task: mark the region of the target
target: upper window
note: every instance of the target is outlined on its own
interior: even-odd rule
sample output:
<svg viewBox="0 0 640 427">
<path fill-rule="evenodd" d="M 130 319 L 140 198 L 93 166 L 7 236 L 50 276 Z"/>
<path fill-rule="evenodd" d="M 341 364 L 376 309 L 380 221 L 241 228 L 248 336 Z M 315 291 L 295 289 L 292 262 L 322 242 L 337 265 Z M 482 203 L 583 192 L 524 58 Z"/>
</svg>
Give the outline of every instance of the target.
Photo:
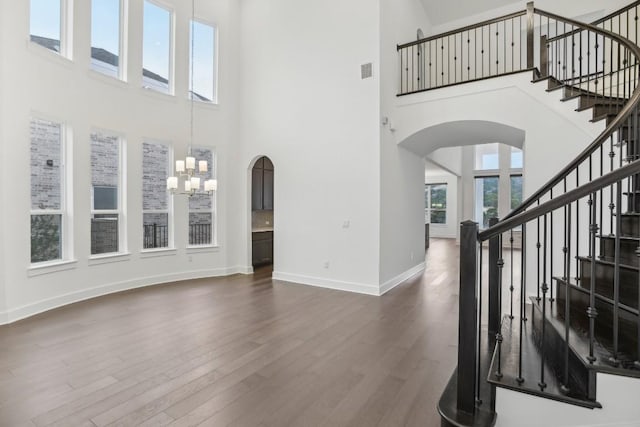
<svg viewBox="0 0 640 427">
<path fill-rule="evenodd" d="M 116 78 L 122 78 L 121 43 L 121 19 L 122 13 L 121 4 L 121 0 L 92 0 L 91 5 L 91 68 L 97 71 Z"/>
<path fill-rule="evenodd" d="M 37 263 L 61 260 L 66 257 L 63 249 L 65 225 L 65 186 L 63 132 L 61 124 L 39 119 L 32 119 L 30 125 L 30 133 L 31 145 L 30 149 L 31 201 L 31 263 Z"/>
<path fill-rule="evenodd" d="M 523 166 L 523 151 L 520 149 L 514 147 L 510 147 L 510 154 L 511 152 L 510 161 L 510 167 L 513 169 L 521 169 Z"/>
<path fill-rule="evenodd" d="M 143 87 L 150 88 L 165 93 L 171 93 L 171 68 L 172 46 L 172 12 L 147 0 L 144 1 L 143 46 Z"/>
<path fill-rule="evenodd" d="M 59 53 L 63 53 L 63 39 L 62 35 L 63 19 L 62 7 L 64 6 L 63 0 L 31 0 L 30 5 L 30 37 L 31 41 L 46 48 Z"/>
<path fill-rule="evenodd" d="M 425 223 L 438 224 L 446 224 L 447 189 L 447 184 L 425 184 Z"/>
<path fill-rule="evenodd" d="M 490 144 L 476 145 L 475 150 L 475 170 L 494 170 L 499 169 L 499 143 L 492 143 Z"/>
<path fill-rule="evenodd" d="M 189 198 L 189 245 L 211 245 L 215 244 L 214 228 L 215 220 L 215 200 L 213 196 L 207 193 L 198 192 Z M 215 171 L 214 154 L 212 150 L 207 148 L 193 148 L 191 154 L 196 160 L 196 165 L 201 161 L 207 161 L 208 165 L 207 172 L 199 175 L 202 182 L 215 177 Z"/>
<path fill-rule="evenodd" d="M 193 78 L 190 81 L 190 95 L 192 99 L 208 102 L 215 102 L 216 96 L 216 59 L 215 43 L 216 32 L 214 27 L 192 19 L 191 24 L 191 42 L 190 69 Z"/>
<path fill-rule="evenodd" d="M 123 217 L 122 204 L 123 196 L 121 190 L 123 186 L 121 180 L 121 142 L 120 137 L 100 132 L 91 133 L 91 197 L 91 254 L 94 255 L 121 252 L 123 247 Z"/>
<path fill-rule="evenodd" d="M 171 151 L 168 145 L 160 143 L 144 142 L 143 147 L 143 218 L 143 249 L 166 248 L 172 246 L 170 236 L 170 201 L 165 182 L 165 178 L 171 175 Z"/>
</svg>

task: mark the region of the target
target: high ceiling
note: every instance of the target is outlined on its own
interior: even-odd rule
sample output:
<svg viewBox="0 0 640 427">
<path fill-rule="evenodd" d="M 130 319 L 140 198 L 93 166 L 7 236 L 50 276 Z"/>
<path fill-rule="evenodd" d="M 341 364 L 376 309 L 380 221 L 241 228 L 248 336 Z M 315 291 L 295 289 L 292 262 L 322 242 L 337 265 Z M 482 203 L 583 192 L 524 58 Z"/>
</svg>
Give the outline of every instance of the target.
<svg viewBox="0 0 640 427">
<path fill-rule="evenodd" d="M 471 16 L 489 10 L 512 4 L 524 3 L 522 1 L 514 0 L 422 0 L 426 12 L 431 24 L 435 26 L 466 17 Z"/>
</svg>

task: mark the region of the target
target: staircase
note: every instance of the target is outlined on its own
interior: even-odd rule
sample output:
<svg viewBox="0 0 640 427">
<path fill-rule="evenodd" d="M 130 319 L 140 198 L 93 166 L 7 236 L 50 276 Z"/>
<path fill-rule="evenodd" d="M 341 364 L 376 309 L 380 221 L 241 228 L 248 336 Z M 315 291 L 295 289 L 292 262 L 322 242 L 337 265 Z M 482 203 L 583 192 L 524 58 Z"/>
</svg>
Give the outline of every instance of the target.
<svg viewBox="0 0 640 427">
<path fill-rule="evenodd" d="M 605 121 L 605 131 L 547 183 L 501 221 L 494 220 L 491 227 L 479 233 L 478 225 L 470 221 L 461 224 L 460 307 L 458 366 L 443 394 L 439 406 L 443 426 L 478 426 L 496 424 L 496 388 L 502 388 L 584 408 L 599 410 L 597 377 L 603 373 L 640 379 L 640 48 L 638 44 L 640 2 L 636 2 L 590 25 L 536 9 L 531 2 L 526 10 L 400 46 L 401 96 L 531 70 L 534 84 L 547 84 L 546 91 L 562 91 L 563 101 L 577 101 L 577 111 L 592 111 L 592 122 Z M 513 230 L 523 233 L 521 246 L 514 248 Z"/>
</svg>

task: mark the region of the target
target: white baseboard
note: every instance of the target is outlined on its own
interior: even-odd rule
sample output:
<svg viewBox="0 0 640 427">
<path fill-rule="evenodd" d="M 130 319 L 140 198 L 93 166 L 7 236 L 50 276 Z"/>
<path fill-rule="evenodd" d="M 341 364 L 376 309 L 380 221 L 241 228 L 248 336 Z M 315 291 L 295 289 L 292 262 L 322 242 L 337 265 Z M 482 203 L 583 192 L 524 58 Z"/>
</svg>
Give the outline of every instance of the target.
<svg viewBox="0 0 640 427">
<path fill-rule="evenodd" d="M 357 293 L 375 296 L 381 296 L 406 280 L 414 276 L 423 272 L 426 266 L 425 261 L 391 279 L 380 286 L 367 284 L 334 280 L 281 272 L 273 271 L 273 279 L 294 283 L 330 289 Z"/>
<path fill-rule="evenodd" d="M 253 268 L 244 266 L 237 266 L 226 268 L 199 270 L 168 275 L 148 276 L 127 281 L 119 282 L 82 290 L 65 294 L 51 298 L 42 300 L 19 307 L 8 310 L 4 312 L 0 312 L 0 325 L 12 323 L 32 316 L 47 311 L 70 304 L 114 293 L 145 287 L 185 280 L 227 276 L 235 274 L 251 274 Z"/>
<path fill-rule="evenodd" d="M 413 267 L 393 278 L 389 280 L 380 286 L 380 295 L 383 295 L 397 286 L 403 282 L 414 276 L 423 272 L 426 268 L 426 264 L 424 261 Z"/>
<path fill-rule="evenodd" d="M 322 278 L 301 275 L 274 271 L 272 275 L 273 279 L 283 281 L 299 284 L 330 289 L 357 293 L 376 296 L 380 295 L 379 290 L 379 286 L 370 284 L 365 284 L 352 282 L 340 281 Z"/>
</svg>

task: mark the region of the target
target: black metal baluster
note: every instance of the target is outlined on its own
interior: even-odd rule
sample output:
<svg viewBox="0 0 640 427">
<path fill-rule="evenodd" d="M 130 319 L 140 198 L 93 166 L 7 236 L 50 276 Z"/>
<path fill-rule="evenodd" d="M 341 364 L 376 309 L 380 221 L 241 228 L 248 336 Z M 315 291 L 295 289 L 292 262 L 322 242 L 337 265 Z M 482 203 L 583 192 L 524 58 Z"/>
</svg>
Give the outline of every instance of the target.
<svg viewBox="0 0 640 427">
<path fill-rule="evenodd" d="M 478 263 L 479 267 L 478 286 L 478 295 L 477 312 L 478 310 L 477 321 L 477 350 L 476 359 L 477 363 L 476 394 L 476 402 L 480 404 L 482 403 L 480 396 L 481 372 L 480 366 L 481 358 L 482 328 L 482 311 L 483 297 L 482 299 L 483 291 L 483 251 L 483 242 L 479 242 L 479 259 Z"/>
<path fill-rule="evenodd" d="M 610 214 L 610 236 L 613 236 L 614 226 L 614 211 L 615 205 L 613 201 L 614 200 L 613 191 L 613 184 L 610 188 L 610 202 L 609 206 Z M 610 140 L 610 150 L 609 154 L 610 160 L 610 170 L 613 171 L 614 169 L 614 160 L 615 156 L 614 145 L 614 138 L 612 133 Z M 619 136 L 621 131 L 622 130 L 618 130 Z M 619 143 L 622 144 L 622 142 Z"/>
<path fill-rule="evenodd" d="M 566 208 L 565 237 L 565 246 L 564 250 L 565 254 L 564 276 L 565 284 L 565 304 L 564 309 L 565 329 L 564 378 L 564 382 L 560 390 L 565 394 L 570 393 L 569 382 L 569 345 L 570 323 L 570 297 L 571 293 L 570 288 L 570 261 L 571 253 L 570 249 L 571 239 L 571 203 Z"/>
<path fill-rule="evenodd" d="M 620 282 L 620 254 L 621 220 L 621 216 L 622 212 L 621 208 L 622 202 L 622 182 L 618 182 L 616 186 L 617 191 L 616 198 L 617 212 L 616 223 L 615 248 L 614 269 L 614 282 L 613 333 L 613 353 L 609 360 L 615 367 L 619 365 L 618 355 L 619 349 L 619 304 Z"/>
<path fill-rule="evenodd" d="M 509 240 L 510 244 L 510 289 L 509 287 L 510 295 L 510 313 L 509 318 L 514 320 L 513 311 L 513 306 L 514 302 L 513 298 L 514 286 L 514 262 L 513 254 L 514 256 L 513 245 L 514 240 L 513 235 L 513 228 L 510 232 L 510 236 Z"/>
<path fill-rule="evenodd" d="M 540 235 L 540 217 L 538 217 L 537 220 L 537 241 L 536 245 L 537 251 L 537 294 L 536 298 L 538 302 L 539 302 L 541 298 L 540 293 L 540 266 L 541 268 L 540 261 L 540 252 L 541 248 Z M 540 202 L 538 199 L 537 204 L 539 207 Z"/>
<path fill-rule="evenodd" d="M 590 260 L 590 305 L 586 312 L 589 319 L 589 353 L 587 360 L 591 363 L 596 361 L 594 354 L 595 330 L 595 320 L 598 314 L 595 305 L 596 279 L 596 258 L 595 254 L 596 250 L 596 237 L 598 230 L 598 226 L 596 222 L 596 203 L 597 195 L 596 193 L 592 193 L 588 202 L 591 211 L 590 218 L 590 228 L 589 226 L 590 236 L 589 254 Z"/>
<path fill-rule="evenodd" d="M 501 346 L 503 341 L 503 337 L 501 333 L 502 311 L 502 305 L 503 303 L 502 298 L 503 270 L 504 265 L 503 254 L 503 237 L 501 233 L 498 238 L 499 244 L 499 258 L 497 263 L 498 269 L 498 298 L 499 326 L 498 333 L 496 334 L 497 350 L 497 370 L 496 374 L 495 374 L 497 378 L 502 378 L 503 375 L 501 371 Z"/>
<path fill-rule="evenodd" d="M 520 314 L 519 337 L 518 366 L 518 376 L 516 380 L 520 385 L 525 381 L 522 374 L 523 368 L 523 322 L 527 321 L 526 316 L 526 223 L 522 225 L 521 238 L 521 262 L 520 295 Z"/>
<path fill-rule="evenodd" d="M 553 267 L 554 265 L 553 260 L 552 251 L 549 251 L 550 254 L 549 259 L 549 276 L 548 283 L 550 286 L 549 300 L 551 303 L 555 302 L 553 287 Z M 549 215 L 550 229 L 550 234 L 549 238 L 550 242 L 550 247 L 553 248 L 554 246 L 553 242 L 554 236 L 554 214 L 552 211 Z M 550 199 L 553 199 L 553 188 L 551 188 L 550 193 Z M 546 276 L 544 280 L 547 280 Z"/>
<path fill-rule="evenodd" d="M 576 277 L 575 275 L 576 284 L 579 284 L 580 278 L 580 260 L 576 256 Z M 576 201 L 576 230 L 580 230 L 579 226 L 580 208 L 579 201 Z M 580 233 L 576 231 L 576 254 L 580 250 L 579 241 L 579 237 Z M 579 166 L 576 167 L 576 188 L 580 187 L 579 186 Z"/>
<path fill-rule="evenodd" d="M 543 275 L 542 294 L 542 298 L 541 341 L 541 364 L 540 381 L 538 385 L 543 392 L 546 387 L 545 378 L 545 353 L 546 345 L 545 341 L 546 325 L 546 296 L 548 289 L 546 281 L 547 265 L 547 248 L 548 250 L 547 241 L 547 215 L 545 214 L 543 219 L 544 233 L 543 239 L 544 243 L 543 255 Z"/>
</svg>

